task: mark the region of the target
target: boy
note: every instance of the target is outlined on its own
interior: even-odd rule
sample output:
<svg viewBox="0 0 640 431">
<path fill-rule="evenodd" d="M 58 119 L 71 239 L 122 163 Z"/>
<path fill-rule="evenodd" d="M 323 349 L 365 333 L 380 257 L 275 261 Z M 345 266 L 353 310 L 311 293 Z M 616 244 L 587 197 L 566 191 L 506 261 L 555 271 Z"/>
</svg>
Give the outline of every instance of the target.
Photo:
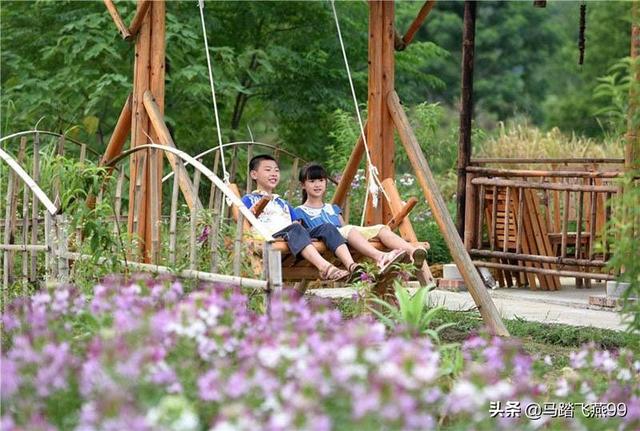
<svg viewBox="0 0 640 431">
<path fill-rule="evenodd" d="M 329 281 L 344 281 L 361 269 L 360 265 L 355 263 L 346 245 L 345 241 L 335 226 L 326 224 L 308 231 L 297 221 L 294 210 L 288 203 L 273 192 L 280 181 L 280 171 L 276 160 L 268 155 L 259 155 L 252 158 L 249 163 L 250 176 L 257 183 L 257 189 L 242 198 L 243 203 L 250 209 L 266 195 L 271 199 L 258 218 L 270 232 L 273 237 L 285 239 L 292 254 L 297 257 L 302 256 L 317 268 L 321 279 Z M 328 247 L 350 271 L 341 270 L 323 258 L 310 242 L 313 237 L 322 240 Z"/>
</svg>

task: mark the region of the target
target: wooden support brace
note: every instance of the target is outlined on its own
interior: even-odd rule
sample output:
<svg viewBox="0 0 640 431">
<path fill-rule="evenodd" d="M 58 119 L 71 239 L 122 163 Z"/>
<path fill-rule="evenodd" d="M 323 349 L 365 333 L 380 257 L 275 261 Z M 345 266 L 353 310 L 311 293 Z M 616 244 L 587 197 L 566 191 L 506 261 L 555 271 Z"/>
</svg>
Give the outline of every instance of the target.
<svg viewBox="0 0 640 431">
<path fill-rule="evenodd" d="M 405 221 L 407 216 L 411 210 L 415 207 L 418 202 L 417 198 L 411 197 L 401 209 L 398 213 L 396 213 L 393 217 L 387 224 L 388 228 L 392 230 L 398 227 L 401 223 Z"/>
<path fill-rule="evenodd" d="M 112 0 L 103 0 L 107 9 L 109 12 L 116 26 L 124 39 L 130 39 L 131 35 L 129 31 L 119 14 L 115 5 Z"/>
<path fill-rule="evenodd" d="M 100 161 L 100 166 L 104 166 L 106 162 L 116 157 L 121 153 L 127 138 L 129 137 L 131 130 L 131 122 L 132 108 L 131 110 L 132 97 L 130 93 L 126 100 L 106 148 L 105 152 Z"/>
<path fill-rule="evenodd" d="M 343 207 L 349 191 L 351 187 L 351 184 L 357 172 L 358 167 L 362 159 L 365 150 L 363 137 L 360 135 L 355 145 L 335 191 L 333 198 L 332 203 Z M 363 126 L 367 131 L 367 123 Z"/>
<path fill-rule="evenodd" d="M 412 41 L 416 33 L 428 15 L 435 4 L 436 0 L 428 0 L 421 8 L 418 14 L 412 23 L 402 39 L 406 48 Z"/>
<path fill-rule="evenodd" d="M 471 294 L 488 329 L 495 334 L 502 336 L 510 336 L 504 324 L 496 307 L 488 293 L 478 272 L 462 243 L 429 166 L 422 152 L 416 137 L 412 130 L 407 117 L 401 105 L 397 93 L 394 91 L 389 94 L 388 107 L 409 159 L 416 173 L 418 181 L 429 204 L 436 221 L 450 250 L 452 256 Z"/>
<path fill-rule="evenodd" d="M 150 120 L 156 133 L 157 133 L 162 145 L 176 148 L 159 108 L 155 102 L 150 91 L 146 90 L 144 94 L 144 105 Z M 201 210 L 202 206 L 197 196 L 194 201 L 193 185 L 190 180 L 187 172 L 181 160 L 171 153 L 165 153 L 174 171 L 181 170 L 180 181 L 180 188 L 190 209 L 195 205 Z"/>
<path fill-rule="evenodd" d="M 417 237 L 409 220 L 405 217 L 415 204 L 408 208 L 403 203 L 394 182 L 390 177 L 382 181 L 382 186 L 389 198 L 391 209 L 393 213 L 393 217 L 388 224 L 389 226 L 398 217 L 398 225 L 401 235 L 406 241 L 413 242 L 417 242 Z M 407 211 L 404 216 L 400 216 L 404 209 L 407 209 Z M 406 205 L 410 205 L 408 201 Z"/>
<path fill-rule="evenodd" d="M 142 0 L 139 5 L 128 29 L 129 36 L 124 39 L 129 40 L 135 38 L 141 27 L 146 14 L 148 11 L 152 3 L 151 0 Z"/>
</svg>

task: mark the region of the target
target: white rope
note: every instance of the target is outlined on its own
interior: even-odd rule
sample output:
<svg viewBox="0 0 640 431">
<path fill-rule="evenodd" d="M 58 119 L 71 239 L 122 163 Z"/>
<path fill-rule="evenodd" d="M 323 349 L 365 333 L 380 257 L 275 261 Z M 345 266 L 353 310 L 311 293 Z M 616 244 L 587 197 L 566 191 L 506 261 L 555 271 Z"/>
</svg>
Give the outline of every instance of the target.
<svg viewBox="0 0 640 431">
<path fill-rule="evenodd" d="M 361 135 L 363 140 L 369 173 L 367 181 L 367 194 L 371 193 L 372 203 L 373 207 L 377 207 L 378 201 L 378 193 L 381 191 L 389 203 L 390 199 L 385 191 L 378 177 L 378 172 L 376 167 L 371 160 L 370 149 L 369 149 L 356 95 L 355 89 L 342 36 L 334 0 L 330 0 L 339 40 L 352 95 L 353 100 L 358 120 Z M 365 203 L 366 206 L 366 198 Z"/>
<path fill-rule="evenodd" d="M 220 152 L 221 162 L 221 166 L 223 173 L 223 178 L 225 183 L 229 184 L 229 175 L 226 169 L 224 154 L 222 150 L 222 140 L 220 123 L 217 106 L 212 69 L 205 23 L 204 16 L 204 0 L 198 0 L 199 6 L 203 37 L 208 68 L 209 79 L 212 97 L 218 140 L 218 145 Z"/>
</svg>

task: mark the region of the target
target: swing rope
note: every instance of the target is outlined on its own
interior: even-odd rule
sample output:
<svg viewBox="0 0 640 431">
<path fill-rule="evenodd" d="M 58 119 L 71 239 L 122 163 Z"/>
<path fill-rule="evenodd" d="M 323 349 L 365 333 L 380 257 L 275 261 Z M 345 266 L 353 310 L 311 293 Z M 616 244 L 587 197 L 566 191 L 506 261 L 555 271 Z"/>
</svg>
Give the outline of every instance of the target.
<svg viewBox="0 0 640 431">
<path fill-rule="evenodd" d="M 342 36 L 334 0 L 330 0 L 338 36 L 347 74 L 350 86 L 352 96 L 359 125 L 361 136 L 363 140 L 367 162 L 367 166 L 369 174 L 367 181 L 367 188 L 368 192 L 365 196 L 365 208 L 368 200 L 368 195 L 371 193 L 372 205 L 377 208 L 378 200 L 378 193 L 381 191 L 389 203 L 390 199 L 383 187 L 379 179 L 377 169 L 372 161 L 360 112 L 354 85 Z M 364 224 L 364 210 L 363 212 L 361 223 Z"/>
<path fill-rule="evenodd" d="M 204 43 L 207 62 L 209 79 L 212 97 L 212 101 L 213 105 L 216 124 L 216 128 L 218 140 L 218 147 L 220 154 L 221 166 L 223 174 L 223 179 L 226 184 L 229 184 L 229 174 L 226 169 L 224 153 L 222 149 L 223 145 L 222 140 L 220 123 L 216 99 L 211 61 L 210 56 L 206 29 L 204 15 L 204 0 L 198 0 Z"/>
</svg>

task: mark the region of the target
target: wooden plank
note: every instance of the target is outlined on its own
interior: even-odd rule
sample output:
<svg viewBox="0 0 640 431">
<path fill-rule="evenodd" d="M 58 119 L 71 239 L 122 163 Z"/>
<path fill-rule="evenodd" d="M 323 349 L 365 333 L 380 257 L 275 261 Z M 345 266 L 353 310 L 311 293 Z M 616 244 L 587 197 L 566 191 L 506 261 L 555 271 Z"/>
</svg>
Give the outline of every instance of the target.
<svg viewBox="0 0 640 431">
<path fill-rule="evenodd" d="M 534 230 L 534 236 L 536 240 L 538 250 L 541 255 L 551 256 L 553 253 L 540 212 L 537 210 L 540 206 L 537 194 L 531 190 L 525 190 L 525 203 L 528 208 L 528 212 L 531 216 L 531 219 Z M 551 290 L 555 290 L 560 289 L 561 286 L 558 277 L 554 276 L 548 276 L 547 281 Z M 553 266 L 544 264 L 543 267 L 553 269 Z"/>
<path fill-rule="evenodd" d="M 497 227 L 496 225 L 497 215 L 498 189 L 496 185 L 493 186 L 492 199 L 491 221 L 490 242 L 491 250 L 495 250 L 496 246 L 497 237 L 496 233 Z"/>
<path fill-rule="evenodd" d="M 531 223 L 530 216 L 525 205 L 524 189 L 519 189 L 518 200 L 518 206 L 521 217 L 521 247 L 525 254 L 537 254 L 537 250 L 533 230 Z M 525 277 L 529 286 L 532 290 L 536 290 L 538 286 L 536 279 L 536 274 L 525 272 Z M 524 266 L 527 267 L 537 267 L 541 265 L 538 263 L 525 261 Z M 538 278 L 541 289 L 546 287 L 546 280 Z"/>
<path fill-rule="evenodd" d="M 484 284 L 463 245 L 433 176 L 401 105 L 397 93 L 393 92 L 389 96 L 389 109 L 409 159 L 415 171 L 416 176 L 437 223 L 450 250 L 452 256 L 474 301 L 478 306 L 480 313 L 489 330 L 497 335 L 508 336 L 509 333 L 502 321 L 499 313 L 487 291 Z"/>
<path fill-rule="evenodd" d="M 485 207 L 485 203 L 486 195 L 485 186 L 480 185 L 479 200 L 479 205 L 477 225 L 477 239 L 476 248 L 482 248 L 483 230 L 483 222 Z"/>
<path fill-rule="evenodd" d="M 574 271 L 570 271 L 542 268 L 522 267 L 511 265 L 499 264 L 491 262 L 481 261 L 473 261 L 473 264 L 482 267 L 503 269 L 508 269 L 549 276 L 556 278 L 561 277 L 574 277 L 589 278 L 597 280 L 615 280 L 615 276 L 607 274 L 589 273 Z"/>
<path fill-rule="evenodd" d="M 505 207 L 504 223 L 503 240 L 503 250 L 505 253 L 508 249 L 509 235 L 509 227 L 510 205 L 510 188 L 506 186 Z"/>
<path fill-rule="evenodd" d="M 566 257 L 567 251 L 566 252 L 567 242 L 569 211 L 569 191 L 565 191 L 564 194 L 563 218 L 562 231 L 562 238 L 560 254 L 562 257 Z"/>
<path fill-rule="evenodd" d="M 395 51 L 394 34 L 395 2 L 391 1 L 382 1 L 383 16 L 381 40 L 382 44 L 381 63 L 381 73 L 379 76 L 382 80 L 381 86 L 380 117 L 382 132 L 381 136 L 380 159 L 381 166 L 377 166 L 381 181 L 388 179 L 395 180 L 395 153 L 394 130 L 393 121 L 389 112 L 386 99 L 390 91 L 394 91 L 395 85 Z M 393 218 L 393 212 L 389 201 L 382 196 L 380 200 L 382 212 L 382 219 L 383 223 L 387 223 Z"/>
<path fill-rule="evenodd" d="M 112 0 L 103 0 L 107 9 L 111 16 L 123 39 L 129 39 L 131 36 L 129 30 L 124 23 L 115 5 Z"/>
</svg>

